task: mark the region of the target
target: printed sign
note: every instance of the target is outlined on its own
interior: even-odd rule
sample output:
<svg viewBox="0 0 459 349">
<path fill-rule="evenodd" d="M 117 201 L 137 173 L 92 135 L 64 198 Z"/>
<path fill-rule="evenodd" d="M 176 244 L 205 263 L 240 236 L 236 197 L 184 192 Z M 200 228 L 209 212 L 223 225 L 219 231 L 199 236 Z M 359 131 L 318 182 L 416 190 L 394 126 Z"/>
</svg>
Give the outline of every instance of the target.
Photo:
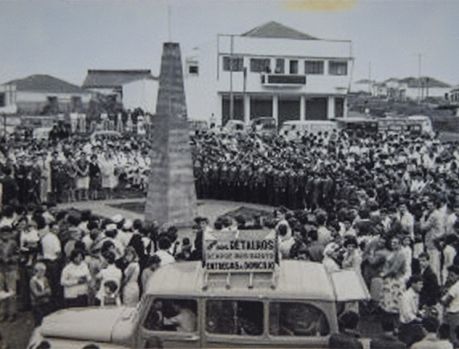
<svg viewBox="0 0 459 349">
<path fill-rule="evenodd" d="M 242 231 L 235 234 L 227 234 L 214 232 L 215 239 L 206 239 L 204 244 L 205 250 L 205 267 L 208 272 L 265 272 L 274 270 L 276 262 L 277 244 L 274 232 L 260 231 Z"/>
</svg>

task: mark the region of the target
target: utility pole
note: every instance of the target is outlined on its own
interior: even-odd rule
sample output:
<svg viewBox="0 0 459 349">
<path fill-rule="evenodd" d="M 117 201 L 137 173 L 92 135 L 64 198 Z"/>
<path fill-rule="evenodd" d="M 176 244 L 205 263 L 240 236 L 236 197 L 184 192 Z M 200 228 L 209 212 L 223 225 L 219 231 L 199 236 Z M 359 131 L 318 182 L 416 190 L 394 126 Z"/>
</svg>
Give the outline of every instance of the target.
<svg viewBox="0 0 459 349">
<path fill-rule="evenodd" d="M 233 64 L 234 44 L 234 35 L 230 35 L 230 102 L 229 119 L 232 120 L 234 119 L 234 105 L 233 86 Z"/>
<path fill-rule="evenodd" d="M 372 82 L 371 78 L 372 80 L 371 74 L 372 76 L 372 68 L 371 61 L 369 62 L 368 73 L 368 87 L 370 95 L 372 95 Z"/>
<path fill-rule="evenodd" d="M 422 69 L 422 55 L 420 52 L 418 55 L 418 93 L 419 103 L 422 99 L 422 93 L 423 95 L 421 79 Z"/>
<path fill-rule="evenodd" d="M 168 41 L 170 42 L 172 41 L 171 34 L 171 5 L 168 5 L 167 11 L 168 15 L 167 17 L 168 31 Z"/>
</svg>

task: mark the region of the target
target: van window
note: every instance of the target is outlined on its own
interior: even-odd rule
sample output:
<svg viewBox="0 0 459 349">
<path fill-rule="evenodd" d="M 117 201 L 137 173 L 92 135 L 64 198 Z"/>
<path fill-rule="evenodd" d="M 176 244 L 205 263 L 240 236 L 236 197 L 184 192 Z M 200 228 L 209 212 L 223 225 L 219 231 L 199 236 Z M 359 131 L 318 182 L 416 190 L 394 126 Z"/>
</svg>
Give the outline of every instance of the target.
<svg viewBox="0 0 459 349">
<path fill-rule="evenodd" d="M 144 328 L 148 330 L 159 331 L 184 332 L 197 332 L 197 304 L 196 300 L 175 299 L 163 298 L 156 298 L 154 301 L 144 323 Z"/>
<path fill-rule="evenodd" d="M 234 335 L 249 336 L 255 336 L 263 334 L 263 303 L 255 301 L 220 300 L 208 300 L 206 303 L 206 314 L 207 318 L 206 323 L 206 332 L 214 334 Z"/>
<path fill-rule="evenodd" d="M 276 302 L 270 304 L 269 329 L 270 334 L 276 336 L 325 336 L 329 334 L 330 330 L 326 315 L 318 308 L 309 304 L 297 302 Z"/>
</svg>

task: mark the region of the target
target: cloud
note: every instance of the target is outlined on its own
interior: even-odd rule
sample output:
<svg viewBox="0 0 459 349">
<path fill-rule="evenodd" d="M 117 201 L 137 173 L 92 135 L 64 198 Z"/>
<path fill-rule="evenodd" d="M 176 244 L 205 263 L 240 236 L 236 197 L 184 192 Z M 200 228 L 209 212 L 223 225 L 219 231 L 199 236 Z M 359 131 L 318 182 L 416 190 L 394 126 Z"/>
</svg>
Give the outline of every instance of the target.
<svg viewBox="0 0 459 349">
<path fill-rule="evenodd" d="M 286 0 L 282 2 L 282 6 L 287 10 L 294 11 L 318 11 L 322 12 L 343 11 L 351 9 L 357 4 L 358 0 Z"/>
</svg>

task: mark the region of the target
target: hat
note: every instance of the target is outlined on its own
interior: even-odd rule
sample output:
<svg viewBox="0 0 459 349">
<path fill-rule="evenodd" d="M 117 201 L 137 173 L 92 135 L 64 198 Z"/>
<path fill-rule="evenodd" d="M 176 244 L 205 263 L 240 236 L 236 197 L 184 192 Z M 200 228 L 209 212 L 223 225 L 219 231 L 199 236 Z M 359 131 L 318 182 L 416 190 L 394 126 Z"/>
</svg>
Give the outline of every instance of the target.
<svg viewBox="0 0 459 349">
<path fill-rule="evenodd" d="M 123 228 L 124 230 L 128 230 L 132 229 L 133 225 L 133 224 L 132 220 L 128 219 L 126 219 L 124 223 Z"/>
<path fill-rule="evenodd" d="M 116 224 L 108 224 L 105 229 L 106 231 L 110 231 L 117 230 L 117 228 Z"/>
<path fill-rule="evenodd" d="M 123 221 L 124 218 L 121 216 L 123 215 L 117 214 L 116 215 L 112 217 L 112 221 L 116 224 L 117 224 Z"/>
</svg>

